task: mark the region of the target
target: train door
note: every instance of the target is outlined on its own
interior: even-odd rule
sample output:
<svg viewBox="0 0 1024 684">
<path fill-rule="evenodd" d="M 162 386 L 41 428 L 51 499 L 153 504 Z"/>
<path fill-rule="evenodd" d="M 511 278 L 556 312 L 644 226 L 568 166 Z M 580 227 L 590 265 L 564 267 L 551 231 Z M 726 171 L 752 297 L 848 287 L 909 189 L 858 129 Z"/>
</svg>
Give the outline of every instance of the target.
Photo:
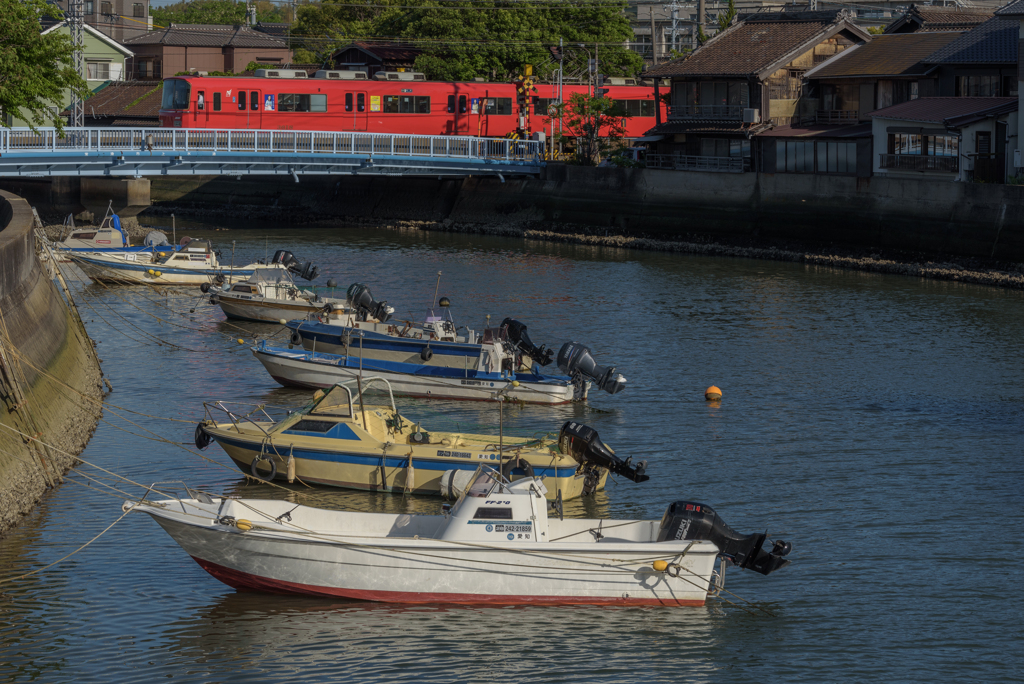
<svg viewBox="0 0 1024 684">
<path fill-rule="evenodd" d="M 449 116 L 448 123 L 446 130 L 446 134 L 463 135 L 469 133 L 469 108 L 470 104 L 466 94 L 454 94 L 447 97 L 447 112 Z"/>
<path fill-rule="evenodd" d="M 356 92 L 346 95 L 346 99 L 349 95 L 353 96 L 354 102 L 351 111 L 352 131 L 366 131 L 368 115 L 367 112 L 369 104 L 368 102 L 369 98 L 365 91 L 361 92 Z M 348 98 L 345 103 L 348 105 Z"/>
<path fill-rule="evenodd" d="M 208 104 L 206 100 L 205 90 L 198 90 L 196 96 L 196 98 L 193 104 L 193 118 L 192 116 L 193 127 L 206 127 L 208 122 L 209 114 Z"/>
<path fill-rule="evenodd" d="M 245 113 L 245 127 L 249 129 L 258 129 L 262 128 L 262 92 L 258 90 L 250 90 L 248 93 L 248 101 Z M 239 106 L 241 109 L 244 102 L 240 101 Z"/>
</svg>

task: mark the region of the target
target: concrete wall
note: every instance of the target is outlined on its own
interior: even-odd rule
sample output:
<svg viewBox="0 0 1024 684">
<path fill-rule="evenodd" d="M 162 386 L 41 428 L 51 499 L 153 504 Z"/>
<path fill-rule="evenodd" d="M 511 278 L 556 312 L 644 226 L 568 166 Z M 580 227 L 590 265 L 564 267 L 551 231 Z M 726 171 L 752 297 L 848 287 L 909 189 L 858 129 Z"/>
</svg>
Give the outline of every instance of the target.
<svg viewBox="0 0 1024 684">
<path fill-rule="evenodd" d="M 18 521 L 51 484 L 56 484 L 73 463 L 74 457 L 85 446 L 98 418 L 101 380 L 96 354 L 84 328 L 68 306 L 36 256 L 30 205 L 23 199 L 0 190 L 0 535 Z M 47 449 L 22 437 L 10 429 L 29 435 L 39 435 L 39 440 L 53 447 Z"/>
<path fill-rule="evenodd" d="M 203 208 L 204 215 L 244 221 L 253 216 L 253 204 L 284 211 L 284 215 L 382 220 L 403 219 L 488 224 L 525 224 L 557 231 L 560 224 L 669 239 L 702 237 L 715 240 L 768 241 L 800 240 L 816 244 L 913 251 L 1024 262 L 1024 186 L 936 182 L 878 177 L 822 176 L 799 174 L 722 174 L 638 169 L 596 168 L 551 165 L 542 179 L 480 178 L 453 180 L 344 176 L 322 178 L 304 177 L 298 185 L 275 178 L 236 180 L 199 177 L 183 179 L 153 179 L 153 203 L 186 208 L 191 204 Z"/>
</svg>

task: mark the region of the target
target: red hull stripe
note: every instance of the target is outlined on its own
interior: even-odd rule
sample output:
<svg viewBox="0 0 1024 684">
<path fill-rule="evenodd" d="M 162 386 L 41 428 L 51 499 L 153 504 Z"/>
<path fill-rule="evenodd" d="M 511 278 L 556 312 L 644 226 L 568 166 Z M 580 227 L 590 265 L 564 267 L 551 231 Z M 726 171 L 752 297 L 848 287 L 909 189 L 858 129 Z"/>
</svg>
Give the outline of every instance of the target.
<svg viewBox="0 0 1024 684">
<path fill-rule="evenodd" d="M 292 594 L 384 602 L 415 604 L 428 604 L 443 603 L 447 604 L 530 605 L 594 605 L 627 606 L 704 606 L 704 600 L 668 600 L 645 598 L 581 597 L 545 596 L 518 596 L 386 591 L 373 591 L 315 586 L 261 577 L 225 567 L 199 558 L 192 557 L 198 564 L 218 580 L 238 590 L 285 594 Z"/>
</svg>

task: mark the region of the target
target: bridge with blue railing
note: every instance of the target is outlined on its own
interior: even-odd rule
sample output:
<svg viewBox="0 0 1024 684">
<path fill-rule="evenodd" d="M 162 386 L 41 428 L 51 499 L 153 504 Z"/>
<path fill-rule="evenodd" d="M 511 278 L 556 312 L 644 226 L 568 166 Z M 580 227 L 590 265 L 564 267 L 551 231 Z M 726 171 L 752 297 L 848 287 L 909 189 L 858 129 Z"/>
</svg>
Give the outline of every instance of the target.
<svg viewBox="0 0 1024 684">
<path fill-rule="evenodd" d="M 75 176 L 138 178 L 165 175 L 279 175 L 292 176 L 297 182 L 300 175 L 357 174 L 397 176 L 415 176 L 538 175 L 544 166 L 542 143 L 536 141 L 450 136 L 426 136 L 372 133 L 272 130 L 233 130 L 107 127 L 103 128 L 65 128 L 61 135 L 54 129 L 0 129 L 0 177 L 42 177 Z"/>
</svg>

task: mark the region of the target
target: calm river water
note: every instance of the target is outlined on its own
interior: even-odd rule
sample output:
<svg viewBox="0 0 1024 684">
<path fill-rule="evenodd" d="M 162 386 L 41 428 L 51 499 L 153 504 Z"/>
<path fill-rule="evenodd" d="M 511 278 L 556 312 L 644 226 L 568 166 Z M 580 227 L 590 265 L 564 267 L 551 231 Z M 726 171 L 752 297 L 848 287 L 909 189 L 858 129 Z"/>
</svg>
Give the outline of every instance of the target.
<svg viewBox="0 0 1024 684">
<path fill-rule="evenodd" d="M 433 297 L 438 270 L 457 322 L 480 329 L 487 314 L 524 320 L 536 342 L 582 341 L 628 377 L 628 390 L 614 397 L 595 391 L 589 406 L 507 410 L 509 432 L 555 431 L 568 416 L 587 422 L 619 453 L 649 459 L 649 483 L 619 482 L 593 499 L 567 505 L 567 514 L 658 518 L 673 499 L 704 500 L 740 532 L 769 531 L 793 543 L 792 565 L 768 577 L 732 568 L 727 587 L 775 615 L 754 615 L 714 600 L 701 609 L 407 607 L 238 593 L 206 575 L 147 515 L 130 515 L 92 545 L 51 569 L 0 587 L 0 680 L 45 682 L 468 681 L 477 682 L 1020 681 L 1022 663 L 1022 524 L 1024 516 L 1024 294 L 982 287 L 768 262 L 658 254 L 474 236 L 341 228 L 207 232 L 237 264 L 281 247 L 316 261 L 341 287 L 363 281 L 404 315 L 421 317 Z M 237 338 L 275 333 L 277 326 L 231 325 L 193 289 L 167 291 L 85 284 L 78 301 L 115 390 L 106 400 L 159 418 L 136 416 L 109 406 L 83 459 L 141 483 L 179 479 L 206 490 L 253 496 L 288 496 L 264 486 L 248 486 L 216 445 L 198 457 L 191 442 L 192 421 L 202 415 L 202 401 L 220 399 L 299 406 L 308 393 L 278 388 Z M 100 487 L 108 483 L 137 496 L 133 487 L 74 474 L 0 543 L 2 577 L 18 575 L 58 559 L 94 536 L 120 515 L 120 499 Z M 405 413 L 432 426 L 497 430 L 495 406 L 399 400 Z M 321 490 L 313 498 L 323 505 L 363 510 L 436 512 L 440 499 Z M 706 404 L 702 390 L 714 383 L 724 390 L 721 405 Z"/>
</svg>

